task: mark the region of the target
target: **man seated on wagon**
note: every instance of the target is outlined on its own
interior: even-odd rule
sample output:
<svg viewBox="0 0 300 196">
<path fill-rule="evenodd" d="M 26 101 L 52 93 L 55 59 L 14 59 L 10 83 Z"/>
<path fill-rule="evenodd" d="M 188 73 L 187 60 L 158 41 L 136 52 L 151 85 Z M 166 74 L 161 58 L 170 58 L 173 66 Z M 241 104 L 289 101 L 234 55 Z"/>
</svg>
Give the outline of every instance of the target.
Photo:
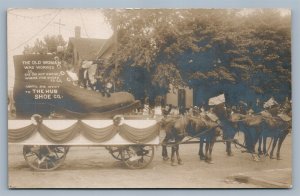
<svg viewBox="0 0 300 196">
<path fill-rule="evenodd" d="M 168 104 L 163 108 L 162 113 L 164 117 L 165 117 L 169 115 L 172 109 L 172 104 Z"/>
<path fill-rule="evenodd" d="M 99 59 L 95 62 L 97 63 L 97 67 L 95 75 L 95 81 L 96 79 L 95 86 L 95 90 L 99 92 L 104 96 L 110 97 L 110 92 L 112 87 L 112 83 L 104 77 L 105 73 L 104 66 L 104 61 L 101 59 Z"/>
</svg>

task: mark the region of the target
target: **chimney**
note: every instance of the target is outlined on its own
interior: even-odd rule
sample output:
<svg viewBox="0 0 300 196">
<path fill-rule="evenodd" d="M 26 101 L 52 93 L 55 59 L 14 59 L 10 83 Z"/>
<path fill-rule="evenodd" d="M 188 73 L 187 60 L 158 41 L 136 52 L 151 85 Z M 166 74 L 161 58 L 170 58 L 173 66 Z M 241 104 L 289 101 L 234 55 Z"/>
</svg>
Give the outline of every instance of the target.
<svg viewBox="0 0 300 196">
<path fill-rule="evenodd" d="M 81 35 L 81 27 L 79 26 L 75 26 L 75 38 L 79 38 L 81 37 L 80 33 Z"/>
</svg>

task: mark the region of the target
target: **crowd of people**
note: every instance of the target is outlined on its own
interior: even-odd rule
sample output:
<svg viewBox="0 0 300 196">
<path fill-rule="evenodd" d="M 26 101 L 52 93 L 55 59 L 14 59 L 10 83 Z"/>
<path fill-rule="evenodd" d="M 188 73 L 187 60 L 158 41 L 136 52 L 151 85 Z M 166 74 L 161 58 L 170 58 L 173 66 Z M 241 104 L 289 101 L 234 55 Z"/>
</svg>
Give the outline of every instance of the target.
<svg viewBox="0 0 300 196">
<path fill-rule="evenodd" d="M 231 106 L 226 105 L 226 103 L 222 103 L 227 109 L 228 114 L 233 113 L 237 113 L 245 115 L 255 115 L 259 114 L 264 115 L 269 115 L 269 117 L 276 116 L 279 114 L 283 113 L 286 115 L 292 117 L 291 102 L 287 97 L 284 102 L 280 104 L 275 101 L 274 100 L 273 102 L 274 98 L 269 99 L 273 101 L 268 101 L 264 103 L 262 108 L 258 111 L 260 112 L 255 112 L 253 108 L 243 102 L 241 102 L 237 105 Z M 172 115 L 170 116 L 178 115 L 182 115 L 187 114 L 193 116 L 209 117 L 212 121 L 217 121 L 217 117 L 214 113 L 214 109 L 217 105 L 205 106 L 192 106 L 183 113 L 180 113 L 178 107 L 174 106 L 171 104 L 167 104 L 162 109 L 162 115 L 165 116 Z"/>
</svg>

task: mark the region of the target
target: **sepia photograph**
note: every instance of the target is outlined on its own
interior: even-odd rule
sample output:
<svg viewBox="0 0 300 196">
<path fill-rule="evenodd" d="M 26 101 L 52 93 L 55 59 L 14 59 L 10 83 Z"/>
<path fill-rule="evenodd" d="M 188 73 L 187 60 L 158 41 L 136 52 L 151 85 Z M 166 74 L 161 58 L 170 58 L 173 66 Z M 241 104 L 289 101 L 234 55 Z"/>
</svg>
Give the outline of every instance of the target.
<svg viewBox="0 0 300 196">
<path fill-rule="evenodd" d="M 8 189 L 55 188 L 114 188 L 118 189 L 137 188 L 279 188 L 292 188 L 292 161 L 293 157 L 292 140 L 291 35 L 291 10 L 283 8 L 265 9 L 199 9 L 73 9 L 9 8 L 7 12 L 7 60 L 8 162 Z"/>
</svg>

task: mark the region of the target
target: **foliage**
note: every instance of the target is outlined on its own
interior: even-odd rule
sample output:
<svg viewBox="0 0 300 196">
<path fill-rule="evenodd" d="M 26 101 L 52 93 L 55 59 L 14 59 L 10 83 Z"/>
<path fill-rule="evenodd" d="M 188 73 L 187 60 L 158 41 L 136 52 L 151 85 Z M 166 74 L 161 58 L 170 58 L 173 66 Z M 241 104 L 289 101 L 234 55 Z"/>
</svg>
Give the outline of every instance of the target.
<svg viewBox="0 0 300 196">
<path fill-rule="evenodd" d="M 51 53 L 56 54 L 62 59 L 67 62 L 68 66 L 72 63 L 73 55 L 73 50 L 72 45 L 70 45 L 66 46 L 67 42 L 65 41 L 61 35 L 55 35 L 49 36 L 51 35 L 47 35 L 42 39 L 44 40 L 41 40 L 37 38 L 32 46 L 27 45 L 24 47 L 23 54 L 44 54 Z M 57 51 L 58 46 L 62 47 L 62 51 Z"/>
<path fill-rule="evenodd" d="M 27 45 L 24 47 L 23 54 L 41 54 L 52 53 L 56 53 L 57 51 L 57 46 L 60 46 L 65 47 L 67 43 L 63 38 L 61 35 L 55 35 L 49 36 L 51 35 L 47 35 L 42 39 L 44 40 L 41 40 L 37 38 L 32 46 Z"/>
<path fill-rule="evenodd" d="M 224 92 L 231 104 L 241 100 L 254 103 L 257 98 L 265 100 L 273 96 L 280 100 L 291 96 L 291 53 L 290 16 L 281 16 L 277 10 L 270 9 L 253 11 L 245 15 L 241 10 L 204 9 L 174 10 L 153 10 L 106 10 L 104 14 L 117 33 L 118 49 L 109 62 L 110 70 L 114 70 L 111 75 L 116 80 L 128 81 L 128 77 L 139 74 L 136 70 L 129 76 L 122 77 L 122 71 L 130 67 L 140 67 L 142 71 L 150 76 L 143 79 L 146 97 L 155 92 L 155 95 L 163 94 L 156 89 L 168 89 L 170 83 L 175 87 L 182 86 L 189 86 L 194 88 L 194 93 L 206 94 L 201 101 L 196 99 L 196 103 L 207 102 L 208 98 L 218 93 Z"/>
</svg>

